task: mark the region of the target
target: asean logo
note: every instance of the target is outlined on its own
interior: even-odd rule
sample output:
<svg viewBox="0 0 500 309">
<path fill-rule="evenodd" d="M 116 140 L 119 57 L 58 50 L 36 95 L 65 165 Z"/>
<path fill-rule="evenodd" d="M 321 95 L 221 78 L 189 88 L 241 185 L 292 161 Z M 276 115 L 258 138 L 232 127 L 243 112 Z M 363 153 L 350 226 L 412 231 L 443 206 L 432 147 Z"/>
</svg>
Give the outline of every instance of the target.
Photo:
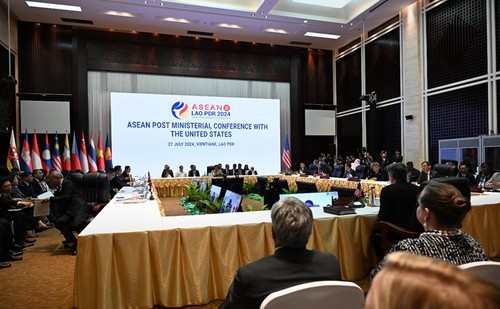
<svg viewBox="0 0 500 309">
<path fill-rule="evenodd" d="M 189 106 L 183 102 L 179 101 L 172 105 L 171 111 L 173 116 L 178 119 L 180 120 L 185 119 L 189 116 Z"/>
</svg>

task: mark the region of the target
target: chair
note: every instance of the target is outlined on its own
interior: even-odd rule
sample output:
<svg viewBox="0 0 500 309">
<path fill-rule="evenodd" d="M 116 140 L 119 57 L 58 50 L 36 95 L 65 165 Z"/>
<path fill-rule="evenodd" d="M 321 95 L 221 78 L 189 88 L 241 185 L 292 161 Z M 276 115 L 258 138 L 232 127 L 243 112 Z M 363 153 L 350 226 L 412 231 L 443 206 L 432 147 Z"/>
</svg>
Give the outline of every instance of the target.
<svg viewBox="0 0 500 309">
<path fill-rule="evenodd" d="M 456 165 L 444 164 L 435 164 L 432 169 L 440 174 L 440 177 L 452 177 L 457 176 L 458 172 L 458 169 Z"/>
<path fill-rule="evenodd" d="M 459 265 L 460 268 L 473 273 L 478 276 L 492 283 L 500 289 L 500 262 L 488 261 L 480 261 L 478 262 L 473 262 L 465 264 Z"/>
<path fill-rule="evenodd" d="M 279 309 L 284 308 L 288 309 L 301 308 L 313 308 L 317 309 L 328 308 L 359 309 L 364 307 L 364 294 L 361 288 L 354 283 L 345 281 L 317 281 L 297 285 L 272 293 L 265 298 L 259 309 Z"/>
<path fill-rule="evenodd" d="M 384 254 L 387 254 L 390 250 L 399 240 L 407 238 L 415 238 L 419 237 L 420 233 L 401 227 L 389 222 L 385 221 L 378 221 L 375 226 L 375 229 L 378 229 L 380 232 L 380 246 Z"/>
<path fill-rule="evenodd" d="M 368 172 L 368 166 L 364 165 L 359 165 L 358 167 L 357 165 L 355 172 L 359 180 L 360 179 L 366 179 Z"/>
<path fill-rule="evenodd" d="M 110 200 L 110 184 L 106 174 L 102 173 L 94 172 L 96 173 L 88 173 L 84 174 L 78 173 L 71 173 L 68 177 L 75 185 L 81 191 L 83 199 L 87 202 L 91 216 L 95 216 Z"/>
</svg>

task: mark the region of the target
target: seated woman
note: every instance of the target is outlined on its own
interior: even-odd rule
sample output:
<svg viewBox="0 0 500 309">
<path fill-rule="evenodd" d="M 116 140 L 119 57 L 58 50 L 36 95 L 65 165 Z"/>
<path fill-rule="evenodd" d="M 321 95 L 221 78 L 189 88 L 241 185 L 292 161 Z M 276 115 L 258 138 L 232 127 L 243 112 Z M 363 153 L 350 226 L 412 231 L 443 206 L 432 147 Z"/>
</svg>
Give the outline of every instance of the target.
<svg viewBox="0 0 500 309">
<path fill-rule="evenodd" d="M 490 283 L 468 272 L 448 263 L 425 257 L 402 252 L 396 252 L 387 256 L 385 266 L 375 278 L 368 293 L 365 305 L 365 309 L 420 308 L 451 308 L 458 309 L 479 308 L 490 309 L 497 308 L 500 303 L 500 290 Z"/>
<path fill-rule="evenodd" d="M 417 219 L 423 226 L 425 231 L 417 238 L 413 239 L 404 239 L 397 243 L 390 251 L 406 251 L 419 255 L 423 255 L 443 260 L 456 265 L 479 261 L 483 261 L 487 260 L 484 250 L 480 244 L 471 236 L 459 230 L 463 219 L 471 207 L 469 201 L 462 195 L 458 189 L 450 185 L 431 181 L 423 190 L 420 194 L 417 201 L 418 205 L 416 212 Z M 373 269 L 371 273 L 372 279 L 382 267 L 385 261 L 383 261 Z"/>
</svg>

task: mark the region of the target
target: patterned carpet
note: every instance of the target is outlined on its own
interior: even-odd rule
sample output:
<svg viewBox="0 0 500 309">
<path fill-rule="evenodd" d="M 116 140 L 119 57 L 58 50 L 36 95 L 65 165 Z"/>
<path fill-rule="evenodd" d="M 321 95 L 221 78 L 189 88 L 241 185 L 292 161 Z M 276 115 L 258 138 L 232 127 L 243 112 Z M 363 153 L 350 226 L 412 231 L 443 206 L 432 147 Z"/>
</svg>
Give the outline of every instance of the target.
<svg viewBox="0 0 500 309">
<path fill-rule="evenodd" d="M 56 309 L 73 308 L 73 286 L 75 259 L 70 249 L 64 249 L 61 243 L 63 237 L 56 228 L 39 233 L 35 245 L 26 249 L 22 261 L 11 262 L 11 268 L 0 269 L 0 309 L 52 308 Z M 178 198 L 167 198 L 162 200 L 162 204 L 168 215 L 182 215 L 184 210 L 178 205 Z M 215 301 L 204 306 L 189 306 L 184 308 L 216 309 L 221 301 Z"/>
</svg>

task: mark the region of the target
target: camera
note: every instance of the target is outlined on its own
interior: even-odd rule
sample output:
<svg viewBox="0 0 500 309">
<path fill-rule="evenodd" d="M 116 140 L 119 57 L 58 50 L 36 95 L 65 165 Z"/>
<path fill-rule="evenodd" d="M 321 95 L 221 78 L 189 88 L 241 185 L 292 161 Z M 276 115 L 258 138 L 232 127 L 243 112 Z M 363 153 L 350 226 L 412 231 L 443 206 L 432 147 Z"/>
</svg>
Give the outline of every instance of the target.
<svg viewBox="0 0 500 309">
<path fill-rule="evenodd" d="M 375 91 L 373 91 L 369 94 L 363 95 L 360 96 L 359 100 L 362 101 L 366 101 L 372 103 L 377 101 L 377 96 Z"/>
</svg>

